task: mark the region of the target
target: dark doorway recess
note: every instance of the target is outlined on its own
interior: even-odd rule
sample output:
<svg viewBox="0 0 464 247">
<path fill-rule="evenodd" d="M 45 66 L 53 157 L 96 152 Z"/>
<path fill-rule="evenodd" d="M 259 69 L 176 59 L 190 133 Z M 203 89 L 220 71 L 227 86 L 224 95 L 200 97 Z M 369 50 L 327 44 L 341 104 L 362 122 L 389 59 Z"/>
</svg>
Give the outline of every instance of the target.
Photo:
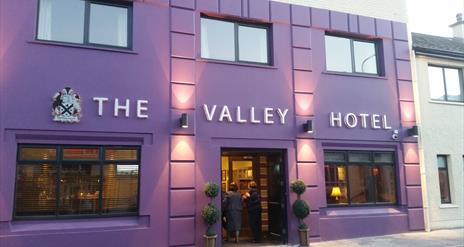
<svg viewBox="0 0 464 247">
<path fill-rule="evenodd" d="M 287 210 L 286 171 L 286 151 L 279 149 L 252 149 L 230 148 L 223 148 L 221 151 L 221 187 L 223 192 L 229 191 L 229 186 L 231 182 L 235 182 L 238 186 L 239 192 L 243 195 L 249 191 L 249 183 L 254 180 L 257 184 L 261 200 L 261 205 L 262 209 L 260 226 L 262 238 L 262 242 L 278 244 L 287 243 Z M 242 220 L 242 230 L 240 233 L 240 240 L 243 244 L 252 239 L 251 228 L 248 219 L 248 214 L 245 203 L 243 203 Z M 225 239 L 226 229 L 222 229 L 223 240 Z"/>
</svg>

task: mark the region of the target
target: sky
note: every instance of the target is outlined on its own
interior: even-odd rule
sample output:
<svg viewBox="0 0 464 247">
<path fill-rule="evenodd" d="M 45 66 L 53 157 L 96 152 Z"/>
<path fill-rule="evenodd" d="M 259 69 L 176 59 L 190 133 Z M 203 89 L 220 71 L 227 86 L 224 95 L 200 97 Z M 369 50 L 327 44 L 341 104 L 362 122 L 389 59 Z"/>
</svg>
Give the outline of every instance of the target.
<svg viewBox="0 0 464 247">
<path fill-rule="evenodd" d="M 456 22 L 456 14 L 464 12 L 464 0 L 406 0 L 408 15 L 408 25 L 409 31 L 434 35 L 448 37 L 452 37 L 452 29 L 448 26 Z"/>
</svg>

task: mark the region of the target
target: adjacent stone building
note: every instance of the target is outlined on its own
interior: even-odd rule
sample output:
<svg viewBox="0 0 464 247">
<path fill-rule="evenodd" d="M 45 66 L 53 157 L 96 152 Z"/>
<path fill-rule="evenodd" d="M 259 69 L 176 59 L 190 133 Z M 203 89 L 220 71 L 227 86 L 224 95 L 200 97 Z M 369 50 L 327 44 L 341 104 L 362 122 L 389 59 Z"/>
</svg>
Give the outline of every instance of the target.
<svg viewBox="0 0 464 247">
<path fill-rule="evenodd" d="M 450 26 L 454 32 L 454 37 L 442 37 L 416 33 L 412 33 L 412 45 L 415 62 L 415 78 L 414 82 L 415 88 L 417 122 L 419 126 L 419 145 L 421 161 L 426 229 L 431 230 L 445 228 L 464 227 L 464 107 L 464 88 L 463 84 L 464 50 L 463 30 L 464 24 L 461 14 L 457 14 L 457 23 Z"/>
</svg>

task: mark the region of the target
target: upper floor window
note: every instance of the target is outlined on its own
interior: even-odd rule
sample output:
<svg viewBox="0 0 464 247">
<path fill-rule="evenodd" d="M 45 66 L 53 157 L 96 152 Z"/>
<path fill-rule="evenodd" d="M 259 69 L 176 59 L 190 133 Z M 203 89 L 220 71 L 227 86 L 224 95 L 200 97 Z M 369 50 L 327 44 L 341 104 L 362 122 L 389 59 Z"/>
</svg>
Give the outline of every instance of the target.
<svg viewBox="0 0 464 247">
<path fill-rule="evenodd" d="M 430 89 L 431 98 L 436 100 L 464 102 L 464 89 L 462 75 L 462 70 L 457 68 L 444 67 L 429 65 L 428 70 Z"/>
<path fill-rule="evenodd" d="M 393 204 L 397 202 L 396 195 L 396 179 L 395 170 L 394 153 L 390 152 L 345 151 L 327 151 L 324 153 L 325 159 L 325 174 L 326 196 L 327 204 L 334 206 L 372 205 L 385 204 Z"/>
<path fill-rule="evenodd" d="M 37 40 L 44 40 L 71 43 L 100 46 L 108 46 L 126 48 L 131 48 L 131 37 L 130 33 L 132 5 L 128 2 L 124 1 L 82 0 L 39 0 L 39 6 L 37 36 Z"/>
<path fill-rule="evenodd" d="M 54 218 L 84 216 L 125 215 L 138 214 L 139 174 L 140 159 L 139 154 L 139 147 L 86 146 L 75 146 L 22 145 L 18 146 L 14 217 L 19 218 L 40 216 Z"/>
<path fill-rule="evenodd" d="M 363 40 L 329 35 L 325 35 L 326 68 L 328 71 L 369 74 L 379 75 L 379 63 L 378 61 L 379 57 L 378 53 L 377 42 L 368 40 Z"/>
<path fill-rule="evenodd" d="M 242 23 L 202 17 L 201 20 L 201 58 L 203 58 L 237 62 L 244 62 L 264 64 L 271 64 L 270 52 L 271 48 L 269 34 L 270 27 L 266 25 L 259 25 Z"/>
</svg>

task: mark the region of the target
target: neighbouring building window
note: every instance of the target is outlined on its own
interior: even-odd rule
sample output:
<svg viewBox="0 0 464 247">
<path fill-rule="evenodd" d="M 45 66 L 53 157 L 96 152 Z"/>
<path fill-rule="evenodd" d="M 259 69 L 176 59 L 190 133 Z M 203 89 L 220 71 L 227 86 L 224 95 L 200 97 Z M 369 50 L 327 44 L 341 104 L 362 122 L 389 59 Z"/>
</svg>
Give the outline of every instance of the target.
<svg viewBox="0 0 464 247">
<path fill-rule="evenodd" d="M 56 218 L 71 216 L 131 215 L 138 213 L 139 176 L 140 155 L 139 147 L 86 146 L 36 145 L 19 145 L 16 178 L 15 207 L 15 217 L 19 218 L 39 216 Z"/>
<path fill-rule="evenodd" d="M 464 88 L 462 74 L 462 70 L 457 68 L 443 67 L 439 66 L 429 65 L 428 70 L 430 89 L 431 98 L 436 100 L 464 102 Z"/>
<path fill-rule="evenodd" d="M 269 34 L 270 26 L 266 25 L 260 25 L 236 22 L 210 18 L 206 17 L 201 17 L 201 57 L 203 58 L 239 62 L 244 62 L 266 64 L 271 64 L 270 53 L 271 48 Z"/>
<path fill-rule="evenodd" d="M 439 180 L 441 203 L 443 204 L 447 203 L 451 203 L 450 187 L 448 171 L 448 167 L 447 160 L 448 156 L 446 155 L 437 155 L 437 161 Z"/>
<path fill-rule="evenodd" d="M 326 68 L 327 71 L 369 74 L 380 75 L 379 66 L 378 42 L 370 40 L 365 40 L 329 35 L 325 35 Z"/>
<path fill-rule="evenodd" d="M 340 205 L 344 206 L 365 205 L 377 205 L 394 204 L 397 202 L 396 193 L 396 182 L 394 153 L 390 152 L 343 151 L 325 151 L 325 172 L 326 194 L 327 204 L 330 206 Z"/>
<path fill-rule="evenodd" d="M 87 0 L 39 0 L 39 6 L 37 36 L 37 40 L 42 40 L 62 42 L 101 46 L 109 46 L 127 48 L 131 47 L 131 37 L 130 33 L 132 5 L 129 1 L 109 1 L 97 0 L 93 1 Z"/>
</svg>

